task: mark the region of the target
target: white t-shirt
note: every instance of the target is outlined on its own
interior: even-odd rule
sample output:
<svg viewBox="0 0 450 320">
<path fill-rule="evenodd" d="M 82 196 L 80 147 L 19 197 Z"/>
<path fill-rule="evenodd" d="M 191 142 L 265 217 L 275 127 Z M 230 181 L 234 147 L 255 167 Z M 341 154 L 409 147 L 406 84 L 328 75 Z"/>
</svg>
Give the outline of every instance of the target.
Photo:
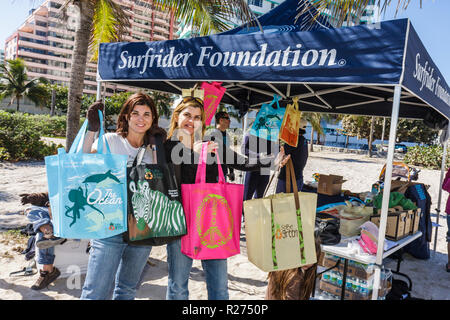
<svg viewBox="0 0 450 320">
<path fill-rule="evenodd" d="M 117 154 L 128 155 L 127 165 L 128 167 L 132 166 L 134 160 L 138 152 L 139 148 L 135 148 L 129 143 L 127 139 L 116 133 L 106 133 L 105 136 L 109 146 L 112 154 Z M 151 148 L 147 147 L 142 163 L 150 164 L 153 163 L 153 157 Z M 98 150 L 98 137 L 91 148 Z M 103 148 L 106 148 L 105 144 Z"/>
</svg>

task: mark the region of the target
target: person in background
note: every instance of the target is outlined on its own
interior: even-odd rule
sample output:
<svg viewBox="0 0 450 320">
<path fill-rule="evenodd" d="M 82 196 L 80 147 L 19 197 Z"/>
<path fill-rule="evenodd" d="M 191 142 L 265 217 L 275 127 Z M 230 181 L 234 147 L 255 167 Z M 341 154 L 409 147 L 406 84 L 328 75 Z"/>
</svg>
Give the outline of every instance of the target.
<svg viewBox="0 0 450 320">
<path fill-rule="evenodd" d="M 42 270 L 38 270 L 40 275 L 36 282 L 32 285 L 31 289 L 36 290 L 42 290 L 57 279 L 61 274 L 59 269 L 54 266 L 55 255 L 54 252 L 54 246 L 61 244 L 67 240 L 53 235 L 53 227 L 50 207 L 48 193 L 43 192 L 41 193 L 20 194 L 22 205 L 29 204 L 33 205 L 25 210 L 27 217 L 33 225 L 33 229 L 36 234 L 36 245 L 38 258 L 37 263 L 42 266 Z"/>
<path fill-rule="evenodd" d="M 260 172 L 265 169 L 257 171 L 250 171 L 246 172 L 244 182 L 245 187 L 244 192 L 244 201 L 249 200 L 254 198 L 262 198 L 265 190 L 269 181 L 270 172 Z M 272 142 L 268 140 L 264 139 L 248 134 L 244 137 L 244 142 L 242 146 L 242 153 L 250 159 L 258 159 L 263 154 L 272 155 Z"/>
<path fill-rule="evenodd" d="M 229 181 L 234 181 L 235 179 L 234 169 L 226 165 L 226 150 L 231 150 L 229 149 L 232 144 L 230 137 L 227 132 L 230 126 L 230 117 L 228 113 L 224 111 L 216 112 L 215 116 L 216 130 L 214 130 L 210 136 L 205 136 L 205 139 L 209 140 L 214 141 L 221 145 L 221 149 L 225 152 L 219 154 L 220 158 L 222 162 L 222 167 L 225 177 L 228 177 Z"/>
<path fill-rule="evenodd" d="M 297 181 L 297 185 L 299 190 L 301 190 L 303 186 L 303 171 L 307 161 L 308 155 L 308 147 L 306 139 L 303 136 L 306 132 L 307 121 L 302 118 L 300 121 L 300 125 L 298 141 L 297 147 L 293 147 L 287 144 L 284 144 L 285 155 L 291 155 L 292 162 L 294 167 L 295 177 Z M 277 187 L 276 193 L 282 193 L 286 192 L 286 169 L 284 166 L 280 171 Z"/>
<path fill-rule="evenodd" d="M 86 276 L 81 295 L 82 300 L 103 300 L 110 299 L 111 295 L 114 300 L 134 300 L 144 268 L 151 251 L 152 247 L 143 245 L 131 245 L 123 241 L 123 233 L 106 239 L 97 239 L 92 241 Z M 112 154 L 120 154 L 128 156 L 127 166 L 131 166 L 141 146 L 146 145 L 147 149 L 141 162 L 148 164 L 155 163 L 156 159 L 152 150 L 152 142 L 157 134 L 165 137 L 165 131 L 158 126 L 158 116 L 155 104 L 151 97 L 143 93 L 135 93 L 128 98 L 123 105 L 118 117 L 116 133 L 106 133 L 105 137 Z M 87 115 L 89 125 L 82 151 L 95 153 L 98 145 L 98 139 L 94 142 L 94 137 L 100 126 L 98 110 L 104 111 L 104 105 L 100 102 L 96 102 L 89 107 Z"/>
<path fill-rule="evenodd" d="M 447 226 L 448 228 L 446 237 L 447 243 L 447 249 L 448 261 L 446 265 L 446 271 L 450 273 L 450 198 L 449 196 L 446 203 L 446 207 L 445 211 L 447 215 Z M 450 192 L 450 168 L 449 168 L 443 181 L 442 188 L 444 190 L 448 192 Z"/>
</svg>

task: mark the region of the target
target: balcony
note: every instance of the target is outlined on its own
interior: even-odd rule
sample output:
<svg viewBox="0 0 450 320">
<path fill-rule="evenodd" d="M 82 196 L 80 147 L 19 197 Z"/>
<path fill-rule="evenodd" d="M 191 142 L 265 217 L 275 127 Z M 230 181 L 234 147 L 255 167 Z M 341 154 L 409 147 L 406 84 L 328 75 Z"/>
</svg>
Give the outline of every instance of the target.
<svg viewBox="0 0 450 320">
<path fill-rule="evenodd" d="M 33 33 L 34 31 L 34 24 L 28 23 L 26 23 L 24 24 L 18 28 L 18 31 L 29 33 Z"/>
</svg>

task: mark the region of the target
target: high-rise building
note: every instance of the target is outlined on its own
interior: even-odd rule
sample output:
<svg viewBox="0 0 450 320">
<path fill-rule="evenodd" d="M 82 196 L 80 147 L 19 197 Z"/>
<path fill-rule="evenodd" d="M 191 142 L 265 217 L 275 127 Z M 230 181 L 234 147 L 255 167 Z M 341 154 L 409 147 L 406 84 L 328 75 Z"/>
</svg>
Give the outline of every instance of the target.
<svg viewBox="0 0 450 320">
<path fill-rule="evenodd" d="M 250 9 L 256 17 L 258 17 L 266 13 L 284 1 L 285 0 L 247 0 L 247 5 L 248 3 Z M 192 37 L 199 36 L 198 32 L 192 29 L 192 27 L 184 24 L 183 22 L 180 22 L 178 33 L 179 38 L 188 38 Z M 234 21 L 229 23 L 231 29 L 239 26 L 243 23 L 240 21 Z"/>
<path fill-rule="evenodd" d="M 376 0 L 369 0 L 368 4 L 364 10 L 359 20 L 357 16 L 355 9 L 352 13 L 348 20 L 344 21 L 343 26 L 352 26 L 360 24 L 371 24 L 375 23 L 380 22 L 380 17 L 379 6 L 376 4 Z M 333 2 L 326 8 L 321 10 L 321 14 L 327 17 L 329 23 L 334 26 L 337 26 L 338 21 L 338 17 L 333 14 L 333 8 L 334 4 Z M 313 4 L 316 0 L 310 0 Z"/>
<path fill-rule="evenodd" d="M 45 0 L 41 6 L 32 10 L 24 23 L 7 38 L 5 45 L 5 59 L 21 58 L 25 61 L 29 78 L 43 77 L 54 83 L 69 86 L 69 81 L 72 55 L 75 37 L 75 22 L 76 12 L 68 9 L 66 21 L 59 10 L 65 0 Z M 164 12 L 151 8 L 151 0 L 132 1 L 128 0 L 113 0 L 124 9 L 130 20 L 131 26 L 122 41 L 154 41 L 172 39 L 176 37 L 177 25 L 172 12 Z M 95 94 L 97 89 L 96 77 L 97 65 L 93 62 L 88 62 L 86 67 L 84 93 Z M 105 95 L 110 95 L 116 91 L 127 90 L 126 86 L 107 84 L 103 91 Z"/>
</svg>

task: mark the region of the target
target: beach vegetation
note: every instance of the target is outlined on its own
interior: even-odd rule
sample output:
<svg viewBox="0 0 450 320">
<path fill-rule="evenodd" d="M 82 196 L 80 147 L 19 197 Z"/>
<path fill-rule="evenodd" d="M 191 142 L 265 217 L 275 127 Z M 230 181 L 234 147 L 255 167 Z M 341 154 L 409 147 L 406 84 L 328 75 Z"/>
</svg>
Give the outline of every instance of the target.
<svg viewBox="0 0 450 320">
<path fill-rule="evenodd" d="M 403 160 L 405 163 L 416 166 L 424 167 L 424 168 L 437 170 L 441 169 L 442 158 L 443 156 L 443 147 L 439 145 L 431 145 L 429 146 L 417 146 L 409 147 L 407 152 Z M 445 167 L 449 167 L 450 163 L 450 156 L 447 152 L 447 157 Z"/>
<path fill-rule="evenodd" d="M 0 161 L 40 160 L 42 160 L 45 156 L 58 153 L 56 149 L 63 146 L 52 143 L 46 143 L 41 140 L 41 133 L 45 127 L 39 119 L 44 119 L 45 116 L 33 116 L 19 112 L 13 113 L 2 111 L 0 111 Z"/>
<path fill-rule="evenodd" d="M 437 138 L 439 131 L 426 126 L 422 120 L 417 120 L 403 119 L 404 118 L 398 120 L 397 129 L 397 142 L 411 142 L 421 144 L 432 144 Z M 371 127 L 372 117 L 364 116 L 347 115 L 342 118 L 342 129 L 350 136 L 355 136 L 359 139 L 369 138 L 371 131 Z M 373 121 L 373 139 L 384 139 L 388 137 L 390 125 L 390 118 L 386 118 L 384 123 L 383 121 L 383 117 L 375 117 Z M 384 126 L 384 138 L 383 135 L 383 124 Z"/>
</svg>

